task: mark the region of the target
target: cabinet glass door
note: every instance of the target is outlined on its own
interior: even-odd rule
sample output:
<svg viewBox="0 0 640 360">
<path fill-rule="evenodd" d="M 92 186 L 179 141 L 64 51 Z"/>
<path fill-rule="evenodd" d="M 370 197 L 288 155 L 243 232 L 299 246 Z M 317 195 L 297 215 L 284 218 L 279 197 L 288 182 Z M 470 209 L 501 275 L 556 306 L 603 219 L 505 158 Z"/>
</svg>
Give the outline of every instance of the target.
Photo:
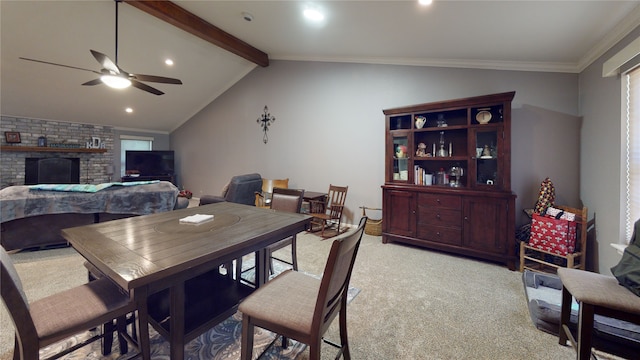
<svg viewBox="0 0 640 360">
<path fill-rule="evenodd" d="M 407 182 L 409 179 L 409 142 L 407 136 L 398 136 L 393 138 L 393 145 L 391 151 L 393 151 L 392 157 L 393 159 L 393 181 L 400 181 Z"/>
<path fill-rule="evenodd" d="M 501 167 L 502 141 L 498 134 L 502 134 L 499 126 L 485 129 L 477 129 L 475 132 L 475 187 L 500 187 L 502 171 Z"/>
</svg>

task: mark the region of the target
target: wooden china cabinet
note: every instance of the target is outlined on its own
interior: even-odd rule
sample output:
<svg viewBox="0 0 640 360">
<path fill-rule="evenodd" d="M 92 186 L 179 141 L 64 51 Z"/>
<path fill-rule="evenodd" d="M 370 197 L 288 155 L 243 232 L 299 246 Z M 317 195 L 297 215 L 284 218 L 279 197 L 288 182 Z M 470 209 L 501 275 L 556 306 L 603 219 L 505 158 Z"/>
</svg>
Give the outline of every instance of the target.
<svg viewBox="0 0 640 360">
<path fill-rule="evenodd" d="M 511 190 L 510 176 L 511 166 L 511 105 L 515 92 L 509 92 L 482 96 L 436 102 L 383 110 L 386 117 L 385 182 L 383 186 L 383 243 L 400 242 L 479 258 L 506 264 L 513 271 L 516 259 L 514 235 L 515 219 L 515 195 Z"/>
</svg>

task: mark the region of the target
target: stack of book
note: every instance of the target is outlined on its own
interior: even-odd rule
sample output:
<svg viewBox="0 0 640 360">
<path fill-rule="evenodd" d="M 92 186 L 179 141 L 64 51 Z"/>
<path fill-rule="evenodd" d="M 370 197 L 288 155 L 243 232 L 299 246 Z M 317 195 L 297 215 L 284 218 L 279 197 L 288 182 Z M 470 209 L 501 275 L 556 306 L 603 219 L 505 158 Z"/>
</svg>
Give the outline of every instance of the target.
<svg viewBox="0 0 640 360">
<path fill-rule="evenodd" d="M 433 174 L 429 173 L 424 169 L 417 165 L 415 165 L 414 168 L 414 183 L 417 185 L 424 185 L 428 186 L 432 185 L 433 181 Z"/>
</svg>

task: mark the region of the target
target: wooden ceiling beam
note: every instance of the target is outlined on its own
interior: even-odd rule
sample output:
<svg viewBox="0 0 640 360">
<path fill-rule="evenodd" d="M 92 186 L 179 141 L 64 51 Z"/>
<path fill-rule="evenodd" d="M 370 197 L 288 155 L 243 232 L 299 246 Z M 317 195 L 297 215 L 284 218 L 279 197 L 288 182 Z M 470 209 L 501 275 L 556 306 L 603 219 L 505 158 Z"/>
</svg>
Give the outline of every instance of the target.
<svg viewBox="0 0 640 360">
<path fill-rule="evenodd" d="M 189 33 L 199 37 L 219 47 L 246 59 L 260 66 L 265 67 L 269 66 L 269 59 L 267 54 L 237 38 L 188 11 L 170 1 L 127 0 L 124 0 L 124 2 L 177 27 Z"/>
</svg>

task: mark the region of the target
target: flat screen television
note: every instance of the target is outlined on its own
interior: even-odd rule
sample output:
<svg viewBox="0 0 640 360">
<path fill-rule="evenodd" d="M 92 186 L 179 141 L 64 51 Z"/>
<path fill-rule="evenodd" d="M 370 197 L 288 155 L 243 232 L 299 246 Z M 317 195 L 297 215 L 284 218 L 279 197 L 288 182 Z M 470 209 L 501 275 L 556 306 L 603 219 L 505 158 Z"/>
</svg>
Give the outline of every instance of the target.
<svg viewBox="0 0 640 360">
<path fill-rule="evenodd" d="M 125 174 L 129 175 L 134 174 L 138 174 L 141 176 L 155 176 L 174 175 L 174 151 L 165 150 L 167 151 L 153 150 L 149 151 L 127 150 L 125 158 Z"/>
</svg>

